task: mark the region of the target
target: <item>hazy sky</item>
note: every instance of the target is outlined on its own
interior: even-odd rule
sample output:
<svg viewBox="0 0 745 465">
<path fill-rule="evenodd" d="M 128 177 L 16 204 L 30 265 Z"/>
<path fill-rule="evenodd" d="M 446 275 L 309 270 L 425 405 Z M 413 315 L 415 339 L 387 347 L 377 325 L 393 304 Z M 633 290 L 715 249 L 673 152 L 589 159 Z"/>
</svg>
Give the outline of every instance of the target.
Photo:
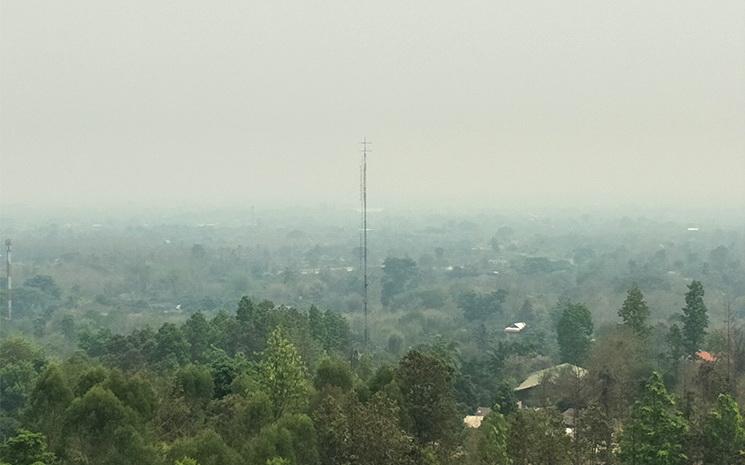
<svg viewBox="0 0 745 465">
<path fill-rule="evenodd" d="M 0 202 L 5 205 L 112 204 L 184 205 L 189 203 L 278 205 L 355 204 L 358 186 L 358 142 L 364 134 L 374 142 L 370 168 L 371 204 L 385 206 L 419 203 L 472 205 L 682 203 L 745 205 L 745 1 L 729 0 L 399 1 L 202 1 L 0 0 Z"/>
</svg>

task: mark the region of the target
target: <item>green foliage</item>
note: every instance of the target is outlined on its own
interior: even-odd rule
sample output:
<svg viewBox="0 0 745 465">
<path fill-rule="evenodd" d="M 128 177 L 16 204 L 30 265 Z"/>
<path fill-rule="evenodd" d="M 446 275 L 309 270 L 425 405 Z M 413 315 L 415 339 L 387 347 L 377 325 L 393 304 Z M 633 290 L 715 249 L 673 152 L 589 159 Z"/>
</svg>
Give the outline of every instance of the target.
<svg viewBox="0 0 745 465">
<path fill-rule="evenodd" d="M 557 326 L 557 336 L 561 357 L 561 361 L 579 365 L 583 363 L 590 349 L 592 334 L 594 328 L 590 311 L 583 305 L 566 302 L 562 304 L 561 313 Z"/>
<path fill-rule="evenodd" d="M 614 446 L 614 429 L 613 418 L 609 416 L 599 403 L 592 403 L 586 408 L 581 410 L 577 416 L 575 428 L 575 441 L 572 452 L 576 463 L 578 459 L 587 463 L 610 465 L 614 462 L 613 450 Z"/>
<path fill-rule="evenodd" d="M 283 331 L 277 327 L 271 334 L 267 342 L 267 347 L 263 354 L 259 367 L 260 379 L 263 389 L 269 396 L 272 402 L 275 417 L 279 418 L 286 413 L 301 411 L 305 403 L 309 388 L 306 376 L 306 370 L 299 354 L 294 346 L 285 336 Z"/>
<path fill-rule="evenodd" d="M 482 320 L 501 315 L 503 311 L 502 307 L 508 295 L 507 291 L 502 289 L 484 294 L 480 294 L 472 291 L 466 292 L 460 295 L 457 300 L 459 306 L 463 312 L 465 319 L 471 321 Z"/>
<path fill-rule="evenodd" d="M 651 331 L 649 324 L 650 311 L 644 298 L 643 294 L 637 285 L 634 285 L 628 292 L 624 302 L 618 313 L 622 320 L 624 325 L 628 327 L 638 336 L 644 337 L 648 335 Z"/>
<path fill-rule="evenodd" d="M 139 415 L 139 420 L 144 421 L 148 421 L 153 415 L 157 407 L 157 400 L 155 392 L 148 379 L 139 374 L 133 375 L 126 375 L 118 370 L 112 370 L 109 375 L 108 379 L 104 382 L 102 386 L 110 390 L 123 404 Z"/>
<path fill-rule="evenodd" d="M 211 372 L 207 367 L 199 365 L 189 365 L 177 371 L 176 378 L 176 386 L 189 402 L 196 404 L 203 404 L 211 400 L 214 394 L 214 384 Z"/>
<path fill-rule="evenodd" d="M 65 412 L 73 399 L 73 395 L 62 375 L 60 368 L 56 365 L 52 365 L 41 375 L 33 389 L 30 396 L 29 416 L 37 421 L 33 422 L 38 430 L 45 434 L 49 441 L 50 447 L 54 450 L 61 445 L 63 431 Z"/>
<path fill-rule="evenodd" d="M 511 460 L 508 453 L 509 425 L 505 418 L 499 411 L 499 405 L 495 405 L 491 413 L 486 416 L 481 425 L 478 431 L 477 452 L 478 459 L 477 463 L 481 465 L 511 465 Z"/>
<path fill-rule="evenodd" d="M 265 463 L 278 457 L 287 460 L 290 464 L 317 465 L 319 460 L 316 432 L 312 421 L 307 415 L 299 414 L 292 414 L 280 418 L 277 422 L 270 425 L 261 430 L 251 447 L 251 453 L 252 463 Z"/>
<path fill-rule="evenodd" d="M 540 464 L 565 465 L 569 463 L 570 437 L 566 434 L 561 414 L 552 408 L 538 410 L 526 409 L 520 410 L 511 416 L 509 427 L 509 449 L 513 465 L 531 465 Z"/>
<path fill-rule="evenodd" d="M 59 288 L 52 277 L 47 275 L 36 275 L 25 280 L 23 284 L 24 287 L 33 288 L 38 289 L 48 295 L 56 299 L 61 298 L 61 292 Z"/>
<path fill-rule="evenodd" d="M 35 465 L 36 463 L 47 464 L 51 464 L 56 460 L 54 454 L 47 451 L 46 441 L 43 435 L 25 430 L 20 430 L 16 436 L 10 438 L 0 445 L 0 460 L 12 465 Z"/>
<path fill-rule="evenodd" d="M 514 389 L 507 383 L 502 382 L 498 386 L 495 396 L 495 409 L 503 415 L 508 415 L 514 413 L 517 409 L 517 401 Z"/>
<path fill-rule="evenodd" d="M 381 302 L 383 306 L 388 307 L 392 304 L 394 298 L 400 294 L 410 289 L 417 278 L 418 271 L 416 262 L 410 258 L 387 257 L 383 264 L 383 272 L 381 298 Z"/>
<path fill-rule="evenodd" d="M 351 449 L 351 428 L 347 404 L 331 393 L 327 393 L 321 399 L 314 411 L 313 418 L 316 427 L 318 442 L 320 464 L 325 465 L 342 465 L 350 462 Z"/>
<path fill-rule="evenodd" d="M 709 465 L 740 465 L 745 463 L 745 426 L 737 402 L 729 395 L 723 394 L 718 397 L 716 407 L 704 420 L 700 439 L 703 463 Z"/>
<path fill-rule="evenodd" d="M 690 356 L 695 356 L 696 352 L 700 350 L 706 334 L 706 329 L 708 326 L 708 310 L 703 300 L 704 294 L 704 289 L 702 283 L 694 280 L 688 287 L 688 291 L 685 296 L 686 305 L 682 310 L 683 313 L 682 318 L 683 326 L 682 330 L 683 344 L 686 353 Z"/>
<path fill-rule="evenodd" d="M 688 426 L 680 411 L 678 410 L 672 397 L 667 391 L 659 375 L 654 373 L 647 384 L 641 399 L 634 406 L 630 420 L 623 429 L 620 440 L 620 457 L 623 464 L 630 465 L 683 465 L 688 461 L 684 452 Z"/>
<path fill-rule="evenodd" d="M 194 459 L 186 457 L 184 457 L 184 458 L 180 460 L 176 460 L 173 465 L 199 465 L 199 463 Z"/>
<path fill-rule="evenodd" d="M 214 397 L 221 398 L 233 392 L 233 384 L 237 378 L 248 370 L 249 366 L 248 362 L 243 355 L 239 353 L 234 357 L 230 357 L 224 350 L 213 350 L 208 354 L 206 358 L 212 374 L 214 387 Z"/>
<path fill-rule="evenodd" d="M 168 367 L 174 367 L 184 363 L 191 359 L 190 349 L 189 344 L 182 332 L 176 325 L 169 323 L 165 323 L 158 331 L 155 336 L 155 349 L 153 355 L 154 359 Z"/>
<path fill-rule="evenodd" d="M 332 386 L 337 387 L 345 391 L 349 391 L 353 385 L 353 374 L 349 365 L 341 360 L 329 358 L 324 358 L 319 365 L 316 374 L 314 381 L 316 389 L 321 389 L 327 386 Z"/>
<path fill-rule="evenodd" d="M 80 397 L 86 394 L 90 388 L 103 382 L 108 376 L 108 371 L 99 366 L 88 368 L 79 378 L 74 390 L 75 397 Z"/>
<path fill-rule="evenodd" d="M 182 331 L 187 342 L 190 348 L 190 354 L 192 362 L 200 362 L 204 360 L 205 355 L 213 341 L 211 329 L 209 323 L 201 312 L 196 312 L 183 324 Z"/>
<path fill-rule="evenodd" d="M 181 439 L 175 442 L 168 453 L 169 460 L 173 461 L 177 460 L 181 460 L 185 457 L 193 458 L 199 465 L 241 465 L 242 462 L 238 453 L 227 445 L 220 436 L 215 431 L 207 429 L 201 432 L 197 436 Z"/>
<path fill-rule="evenodd" d="M 336 352 L 345 353 L 349 345 L 349 327 L 344 317 L 334 312 L 328 310 L 321 312 L 315 306 L 311 306 L 308 313 L 308 322 L 311 335 L 314 339 L 321 343 L 323 349 L 329 352 Z"/>
<path fill-rule="evenodd" d="M 67 453 L 72 456 L 80 457 L 82 461 L 99 465 L 118 465 L 124 463 L 153 463 L 155 452 L 142 437 L 140 430 L 139 415 L 115 396 L 113 392 L 100 385 L 95 385 L 81 398 L 75 399 L 67 411 L 66 420 L 66 429 L 73 444 Z"/>
<path fill-rule="evenodd" d="M 12 337 L 3 341 L 0 345 L 0 387 L 0 413 L 5 412 L 12 415 L 17 415 L 26 405 L 27 399 L 35 384 L 40 371 L 44 368 L 45 363 L 38 348 L 25 339 L 17 337 Z"/>
<path fill-rule="evenodd" d="M 422 444 L 437 442 L 447 443 L 453 439 L 457 426 L 454 387 L 454 368 L 440 357 L 428 353 L 412 350 L 401 359 L 396 375 L 403 399 L 403 407 L 411 423 L 410 430 L 414 437 Z"/>
<path fill-rule="evenodd" d="M 399 424 L 400 413 L 396 402 L 389 398 L 382 392 L 377 394 L 366 404 L 354 403 L 350 411 L 349 420 L 350 447 L 349 452 L 350 456 L 355 457 L 355 463 L 361 465 L 377 465 L 387 463 L 402 465 L 414 465 L 414 453 L 416 449 L 413 442 L 413 438 L 402 429 Z M 372 443 L 375 447 L 369 447 Z M 334 463 L 345 463 L 338 461 Z"/>
</svg>

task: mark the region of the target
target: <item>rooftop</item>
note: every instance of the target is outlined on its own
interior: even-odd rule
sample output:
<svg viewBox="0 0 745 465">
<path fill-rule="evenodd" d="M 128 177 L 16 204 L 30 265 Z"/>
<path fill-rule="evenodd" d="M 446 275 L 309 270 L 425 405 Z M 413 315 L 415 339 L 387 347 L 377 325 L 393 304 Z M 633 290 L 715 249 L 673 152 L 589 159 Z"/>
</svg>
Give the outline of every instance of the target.
<svg viewBox="0 0 745 465">
<path fill-rule="evenodd" d="M 529 375 L 514 391 L 521 391 L 533 388 L 540 385 L 545 381 L 554 381 L 561 375 L 565 373 L 571 373 L 579 377 L 583 377 L 587 374 L 587 370 L 583 368 L 567 363 L 565 363 L 537 371 Z"/>
</svg>

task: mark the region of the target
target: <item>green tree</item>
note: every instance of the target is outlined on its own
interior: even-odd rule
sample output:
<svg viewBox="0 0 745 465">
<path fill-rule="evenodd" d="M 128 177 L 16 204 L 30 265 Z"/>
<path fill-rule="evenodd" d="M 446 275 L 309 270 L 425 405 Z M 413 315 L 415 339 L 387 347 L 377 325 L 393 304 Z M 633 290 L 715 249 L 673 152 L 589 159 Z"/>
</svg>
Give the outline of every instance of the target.
<svg viewBox="0 0 745 465">
<path fill-rule="evenodd" d="M 566 433 L 561 414 L 555 408 L 546 408 L 541 410 L 521 409 L 511 416 L 509 428 L 509 449 L 513 465 L 566 465 L 569 460 L 570 437 Z"/>
<path fill-rule="evenodd" d="M 410 288 L 417 278 L 417 265 L 415 261 L 408 257 L 404 258 L 390 257 L 385 259 L 383 266 L 383 272 L 381 298 L 381 303 L 386 307 L 390 306 L 394 298 L 398 295 L 406 291 Z"/>
<path fill-rule="evenodd" d="M 562 361 L 578 365 L 582 363 L 590 349 L 592 333 L 594 328 L 590 311 L 584 305 L 565 302 L 563 306 L 557 326 L 557 336 Z"/>
<path fill-rule="evenodd" d="M 705 418 L 701 432 L 701 442 L 703 454 L 703 463 L 707 465 L 740 465 L 745 463 L 745 426 L 737 403 L 730 395 L 722 394 L 718 397 L 716 408 Z"/>
<path fill-rule="evenodd" d="M 40 371 L 44 368 L 45 362 L 39 349 L 28 340 L 18 337 L 11 337 L 4 340 L 0 346 L 0 388 L 0 413 L 4 411 L 11 415 L 17 415 L 26 405 L 28 395 L 32 390 Z"/>
<path fill-rule="evenodd" d="M 305 414 L 291 414 L 282 417 L 276 422 L 262 429 L 253 442 L 251 449 L 252 450 L 250 463 L 265 463 L 276 458 L 283 458 L 292 464 L 303 465 L 317 465 L 319 461 L 316 432 L 312 420 Z"/>
<path fill-rule="evenodd" d="M 176 378 L 176 385 L 178 389 L 192 405 L 204 405 L 212 399 L 214 392 L 214 384 L 212 376 L 208 368 L 200 365 L 189 365 L 177 371 Z"/>
<path fill-rule="evenodd" d="M 130 375 L 126 375 L 117 369 L 110 371 L 109 376 L 102 386 L 111 391 L 124 406 L 129 408 L 138 415 L 138 421 L 146 422 L 151 419 L 157 407 L 157 398 L 153 388 L 149 380 L 141 374 Z"/>
<path fill-rule="evenodd" d="M 397 403 L 381 392 L 372 397 L 367 404 L 356 403 L 350 411 L 349 419 L 350 425 L 350 454 L 355 458 L 354 465 L 378 465 L 383 464 L 414 465 L 413 459 L 415 448 L 412 438 L 399 425 L 400 412 Z"/>
<path fill-rule="evenodd" d="M 109 390 L 100 385 L 95 385 L 81 398 L 76 398 L 66 412 L 66 429 L 73 445 L 65 452 L 69 455 L 79 457 L 83 463 L 94 463 L 98 465 L 117 465 L 125 463 L 142 463 L 146 464 L 154 462 L 155 452 L 146 442 L 140 434 L 137 413 L 125 405 Z"/>
<path fill-rule="evenodd" d="M 203 361 L 211 342 L 211 329 L 209 323 L 201 312 L 195 312 L 185 323 L 182 328 L 185 337 L 190 347 L 191 360 L 195 362 Z"/>
<path fill-rule="evenodd" d="M 682 330 L 684 349 L 689 356 L 694 356 L 700 350 L 706 334 L 706 330 L 708 326 L 708 311 L 703 299 L 704 295 L 704 289 L 701 282 L 694 280 L 688 287 L 688 291 L 685 296 L 686 305 L 682 310 L 683 313 L 682 318 L 683 326 Z"/>
<path fill-rule="evenodd" d="M 320 464 L 325 465 L 343 465 L 350 462 L 351 433 L 349 417 L 347 413 L 348 407 L 344 402 L 331 393 L 326 393 L 321 399 L 314 411 L 313 418 L 316 427 L 319 449 Z"/>
<path fill-rule="evenodd" d="M 308 392 L 309 384 L 306 378 L 306 370 L 298 351 L 285 336 L 282 328 L 277 328 L 271 333 L 259 366 L 260 380 L 264 391 L 270 396 L 276 419 L 286 413 L 299 410 L 304 405 Z"/>
<path fill-rule="evenodd" d="M 466 319 L 470 321 L 481 320 L 500 315 L 503 310 L 503 304 L 507 297 L 507 291 L 501 289 L 485 294 L 481 294 L 471 291 L 462 294 L 457 298 L 458 305 L 462 310 Z"/>
<path fill-rule="evenodd" d="M 477 463 L 481 465 L 511 465 L 511 460 L 508 453 L 508 442 L 509 436 L 508 423 L 503 415 L 499 413 L 500 407 L 496 404 L 492 410 L 483 421 L 478 431 L 477 451 L 478 459 Z"/>
<path fill-rule="evenodd" d="M 196 436 L 188 438 L 182 438 L 175 442 L 168 454 L 169 459 L 173 461 L 178 460 L 182 460 L 186 457 L 190 457 L 197 461 L 200 465 L 238 465 L 243 463 L 240 458 L 237 452 L 228 446 L 220 436 L 214 430 L 208 429 L 202 431 Z"/>
<path fill-rule="evenodd" d="M 314 381 L 315 387 L 319 390 L 327 386 L 334 386 L 346 391 L 351 390 L 353 383 L 353 374 L 350 366 L 341 360 L 329 358 L 324 358 L 319 364 Z"/>
<path fill-rule="evenodd" d="M 610 465 L 613 463 L 613 450 L 614 446 L 613 439 L 614 429 L 613 420 L 607 414 L 604 408 L 600 405 L 595 403 L 580 411 L 576 424 L 574 447 L 576 452 L 575 457 L 580 459 L 579 463 Z"/>
<path fill-rule="evenodd" d="M 38 289 L 55 299 L 59 299 L 61 296 L 61 292 L 59 288 L 52 277 L 47 275 L 36 275 L 25 280 L 23 284 L 26 287 Z"/>
<path fill-rule="evenodd" d="M 644 337 L 648 335 L 651 331 L 649 324 L 650 311 L 644 298 L 643 294 L 637 285 L 628 290 L 627 296 L 623 304 L 618 313 L 622 320 L 624 325 L 630 328 L 637 336 Z"/>
<path fill-rule="evenodd" d="M 233 388 L 233 384 L 238 377 L 248 369 L 248 362 L 244 356 L 240 353 L 234 357 L 230 357 L 224 350 L 212 350 L 206 358 L 212 374 L 214 385 L 214 394 L 216 398 L 221 398 L 232 392 Z"/>
<path fill-rule="evenodd" d="M 667 391 L 660 376 L 655 371 L 647 384 L 641 398 L 634 405 L 631 418 L 622 431 L 620 441 L 620 457 L 623 464 L 630 465 L 682 465 L 686 463 L 685 444 L 688 428 L 686 421 L 678 409 L 672 397 Z"/>
<path fill-rule="evenodd" d="M 13 437 L 4 442 L 0 447 L 0 460 L 12 465 L 26 465 L 47 464 L 51 465 L 56 460 L 54 454 L 48 452 L 45 437 L 41 434 L 21 429 L 15 437 Z"/>
<path fill-rule="evenodd" d="M 199 465 L 198 461 L 194 459 L 188 457 L 184 457 L 184 458 L 180 460 L 176 460 L 173 465 Z"/>
<path fill-rule="evenodd" d="M 155 335 L 155 348 L 154 353 L 155 361 L 164 363 L 167 366 L 177 366 L 186 362 L 190 359 L 190 347 L 181 330 L 175 325 L 171 323 L 164 323 Z"/>
<path fill-rule="evenodd" d="M 405 355 L 400 361 L 396 376 L 402 395 L 404 409 L 411 422 L 411 431 L 421 444 L 436 442 L 446 443 L 451 440 L 458 426 L 457 421 L 454 386 L 454 370 L 453 366 L 434 354 L 413 350 Z"/>
<path fill-rule="evenodd" d="M 50 448 L 56 451 L 61 444 L 64 422 L 65 411 L 73 399 L 73 395 L 62 375 L 61 371 L 57 365 L 52 365 L 42 374 L 31 392 L 29 414 L 33 423 L 48 439 Z"/>
</svg>

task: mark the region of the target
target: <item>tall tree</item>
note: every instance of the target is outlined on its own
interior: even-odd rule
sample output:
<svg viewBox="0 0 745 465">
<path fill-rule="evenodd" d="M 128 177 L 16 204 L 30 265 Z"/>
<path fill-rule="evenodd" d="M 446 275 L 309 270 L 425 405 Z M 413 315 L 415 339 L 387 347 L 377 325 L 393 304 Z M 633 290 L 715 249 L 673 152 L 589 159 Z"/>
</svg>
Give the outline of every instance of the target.
<svg viewBox="0 0 745 465">
<path fill-rule="evenodd" d="M 740 465 L 745 464 L 745 426 L 737 402 L 729 395 L 721 394 L 718 398 L 716 407 L 704 421 L 701 433 L 701 443 L 703 455 L 703 463 L 707 465 Z"/>
<path fill-rule="evenodd" d="M 560 318 L 557 325 L 557 337 L 562 361 L 575 364 L 579 364 L 583 362 L 589 350 L 591 343 L 591 338 L 594 328 L 590 311 L 584 305 L 568 302 L 564 303 Z"/>
<path fill-rule="evenodd" d="M 481 294 L 471 291 L 465 292 L 458 297 L 458 305 L 463 311 L 465 318 L 470 321 L 487 319 L 501 314 L 503 304 L 507 296 L 507 291 L 501 289 L 485 294 Z"/>
<path fill-rule="evenodd" d="M 447 442 L 452 439 L 457 426 L 455 422 L 456 416 L 456 411 L 454 387 L 454 367 L 440 357 L 430 353 L 412 350 L 400 361 L 397 373 L 397 378 L 402 394 L 404 407 L 411 421 L 411 431 L 421 444 L 436 442 Z"/>
<path fill-rule="evenodd" d="M 478 459 L 476 463 L 480 465 L 510 465 L 511 461 L 508 452 L 508 441 L 509 437 L 508 424 L 505 418 L 499 411 L 499 405 L 496 405 L 483 421 L 478 431 L 477 450 Z"/>
<path fill-rule="evenodd" d="M 688 287 L 688 291 L 685 296 L 686 306 L 682 308 L 683 314 L 682 318 L 683 324 L 682 330 L 684 347 L 688 355 L 693 356 L 701 349 L 701 345 L 704 339 L 708 325 L 708 311 L 703 300 L 704 294 L 704 289 L 701 282 L 694 280 Z"/>
<path fill-rule="evenodd" d="M 628 290 L 627 296 L 623 304 L 618 313 L 622 320 L 624 325 L 632 330 L 637 336 L 644 337 L 648 335 L 652 331 L 648 321 L 649 319 L 650 311 L 644 298 L 643 294 L 637 285 Z"/>
<path fill-rule="evenodd" d="M 620 457 L 623 464 L 628 465 L 683 465 L 688 461 L 684 451 L 688 428 L 687 423 L 665 387 L 659 374 L 654 372 L 647 384 L 640 400 L 635 403 L 630 420 L 622 432 L 620 440 Z"/>
<path fill-rule="evenodd" d="M 315 409 L 313 417 L 316 427 L 318 439 L 320 461 L 322 465 L 344 465 L 350 462 L 351 435 L 350 422 L 348 414 L 348 406 L 342 403 L 343 398 L 339 399 L 329 392 L 323 396 Z"/>
<path fill-rule="evenodd" d="M 31 393 L 29 414 L 38 429 L 47 436 L 51 449 L 56 451 L 60 444 L 63 433 L 65 411 L 73 399 L 73 395 L 66 383 L 58 366 L 52 364 L 40 377 Z"/>
<path fill-rule="evenodd" d="M 182 331 L 190 346 L 191 360 L 195 362 L 203 361 L 205 354 L 211 343 L 211 329 L 209 323 L 201 312 L 196 312 L 190 317 L 182 327 Z"/>
<path fill-rule="evenodd" d="M 355 402 L 349 416 L 350 426 L 349 432 L 350 436 L 350 453 L 354 459 L 353 463 L 357 465 L 378 465 L 383 464 L 414 465 L 413 457 L 415 448 L 412 439 L 399 425 L 399 412 L 397 404 L 382 392 L 378 392 L 367 404 Z"/>
<path fill-rule="evenodd" d="M 54 454 L 48 452 L 45 439 L 43 435 L 25 430 L 20 430 L 17 435 L 0 444 L 0 462 L 6 462 L 11 465 L 50 465 L 56 462 Z"/>
<path fill-rule="evenodd" d="M 570 438 L 566 433 L 561 414 L 553 407 L 539 410 L 521 409 L 511 416 L 509 431 L 509 449 L 513 465 L 566 465 L 569 461 Z"/>
<path fill-rule="evenodd" d="M 265 391 L 269 396 L 273 404 L 275 416 L 279 418 L 283 414 L 300 408 L 305 402 L 308 392 L 309 385 L 306 375 L 306 370 L 299 353 L 292 343 L 286 338 L 282 329 L 278 327 L 270 334 L 266 349 L 263 354 L 259 369 L 261 382 Z"/>
<path fill-rule="evenodd" d="M 381 303 L 387 307 L 391 304 L 394 297 L 408 289 L 417 277 L 417 265 L 415 261 L 408 257 L 404 258 L 390 257 L 385 259 L 383 266 L 383 272 L 381 298 Z"/>
<path fill-rule="evenodd" d="M 117 465 L 125 463 L 153 463 L 155 450 L 145 443 L 139 431 L 141 427 L 137 420 L 137 414 L 130 408 L 126 406 L 109 390 L 99 385 L 93 387 L 81 398 L 75 399 L 67 411 L 67 430 L 73 446 L 67 453 L 79 458 L 82 463 L 94 463 L 98 465 Z"/>
</svg>

